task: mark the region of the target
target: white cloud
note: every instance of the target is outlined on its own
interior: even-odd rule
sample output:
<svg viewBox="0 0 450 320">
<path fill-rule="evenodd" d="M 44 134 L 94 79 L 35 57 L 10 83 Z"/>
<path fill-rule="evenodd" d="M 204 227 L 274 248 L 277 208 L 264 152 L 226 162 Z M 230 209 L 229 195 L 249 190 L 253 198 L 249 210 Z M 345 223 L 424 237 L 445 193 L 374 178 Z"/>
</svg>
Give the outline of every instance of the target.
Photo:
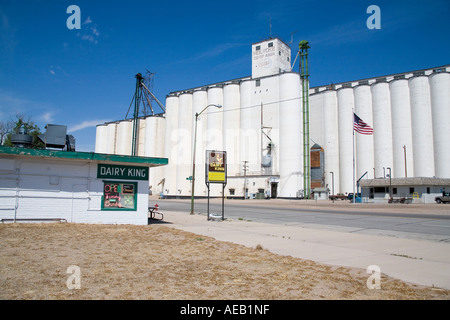
<svg viewBox="0 0 450 320">
<path fill-rule="evenodd" d="M 83 25 L 92 23 L 93 22 L 90 17 L 89 15 L 88 18 L 82 23 Z"/>
<path fill-rule="evenodd" d="M 102 119 L 104 120 L 90 120 L 84 121 L 78 124 L 73 125 L 68 128 L 68 132 L 72 133 L 78 131 L 88 128 L 97 126 L 99 124 L 106 123 L 104 122 L 108 122 L 111 120 L 106 120 Z"/>
<path fill-rule="evenodd" d="M 47 112 L 43 114 L 39 117 L 39 120 L 43 121 L 41 122 L 47 123 L 47 124 L 52 122 L 54 118 L 53 119 L 53 114 L 51 112 Z"/>
<path fill-rule="evenodd" d="M 97 40 L 100 35 L 100 33 L 98 29 L 98 27 L 89 16 L 82 24 L 83 27 L 81 28 L 80 32 L 77 33 L 77 36 L 84 40 L 97 44 L 99 40 Z"/>
</svg>

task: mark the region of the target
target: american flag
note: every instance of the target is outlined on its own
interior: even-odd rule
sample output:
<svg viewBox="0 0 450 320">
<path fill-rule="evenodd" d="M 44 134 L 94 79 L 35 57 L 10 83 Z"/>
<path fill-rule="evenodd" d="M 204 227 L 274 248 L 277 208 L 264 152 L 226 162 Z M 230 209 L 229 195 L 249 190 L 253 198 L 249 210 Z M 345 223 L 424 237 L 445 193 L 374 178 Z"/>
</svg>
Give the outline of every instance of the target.
<svg viewBox="0 0 450 320">
<path fill-rule="evenodd" d="M 363 121 L 354 113 L 354 124 L 353 126 L 355 131 L 362 134 L 368 135 L 372 135 L 373 133 L 373 128 Z"/>
</svg>

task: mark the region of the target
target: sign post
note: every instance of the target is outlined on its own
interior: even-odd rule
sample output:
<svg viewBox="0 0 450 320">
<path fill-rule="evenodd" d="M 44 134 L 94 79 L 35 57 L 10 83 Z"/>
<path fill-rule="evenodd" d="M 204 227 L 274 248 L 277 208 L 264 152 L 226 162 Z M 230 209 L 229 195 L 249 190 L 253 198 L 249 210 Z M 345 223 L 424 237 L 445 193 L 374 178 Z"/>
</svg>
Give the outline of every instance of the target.
<svg viewBox="0 0 450 320">
<path fill-rule="evenodd" d="M 222 183 L 222 220 L 224 220 L 224 193 L 225 187 L 227 183 L 227 162 L 226 151 L 206 150 L 205 173 L 205 181 L 208 189 L 207 218 L 210 221 L 210 212 L 209 208 L 210 194 L 210 183 Z"/>
</svg>

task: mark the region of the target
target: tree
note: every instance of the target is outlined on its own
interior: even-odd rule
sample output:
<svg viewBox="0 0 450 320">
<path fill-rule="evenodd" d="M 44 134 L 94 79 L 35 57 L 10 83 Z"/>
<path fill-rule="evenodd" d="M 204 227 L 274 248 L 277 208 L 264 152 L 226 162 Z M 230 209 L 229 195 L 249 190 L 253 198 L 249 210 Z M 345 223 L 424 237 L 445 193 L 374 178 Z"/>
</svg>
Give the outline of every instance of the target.
<svg viewBox="0 0 450 320">
<path fill-rule="evenodd" d="M 31 148 L 38 149 L 46 148 L 42 141 L 38 137 L 41 133 L 40 128 L 28 117 L 26 120 L 24 115 L 20 114 L 16 114 L 16 120 L 11 120 L 6 123 L 0 123 L 0 137 L 2 142 L 4 146 L 14 146 L 11 141 L 12 134 L 26 133 L 33 137 Z"/>
</svg>

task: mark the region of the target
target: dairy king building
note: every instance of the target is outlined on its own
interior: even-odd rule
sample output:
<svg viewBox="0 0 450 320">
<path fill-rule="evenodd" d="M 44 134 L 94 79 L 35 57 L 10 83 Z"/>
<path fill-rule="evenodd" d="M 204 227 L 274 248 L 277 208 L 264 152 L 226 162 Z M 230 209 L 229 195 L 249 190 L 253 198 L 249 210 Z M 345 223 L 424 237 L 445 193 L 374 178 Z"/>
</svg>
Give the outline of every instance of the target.
<svg viewBox="0 0 450 320">
<path fill-rule="evenodd" d="M 166 165 L 169 161 L 165 158 L 110 155 L 97 153 L 14 147 L 0 147 L 0 218 L 2 222 L 29 221 L 33 222 L 46 221 L 64 221 L 77 223 L 128 224 L 144 225 L 148 223 L 148 201 L 150 168 Z"/>
</svg>

